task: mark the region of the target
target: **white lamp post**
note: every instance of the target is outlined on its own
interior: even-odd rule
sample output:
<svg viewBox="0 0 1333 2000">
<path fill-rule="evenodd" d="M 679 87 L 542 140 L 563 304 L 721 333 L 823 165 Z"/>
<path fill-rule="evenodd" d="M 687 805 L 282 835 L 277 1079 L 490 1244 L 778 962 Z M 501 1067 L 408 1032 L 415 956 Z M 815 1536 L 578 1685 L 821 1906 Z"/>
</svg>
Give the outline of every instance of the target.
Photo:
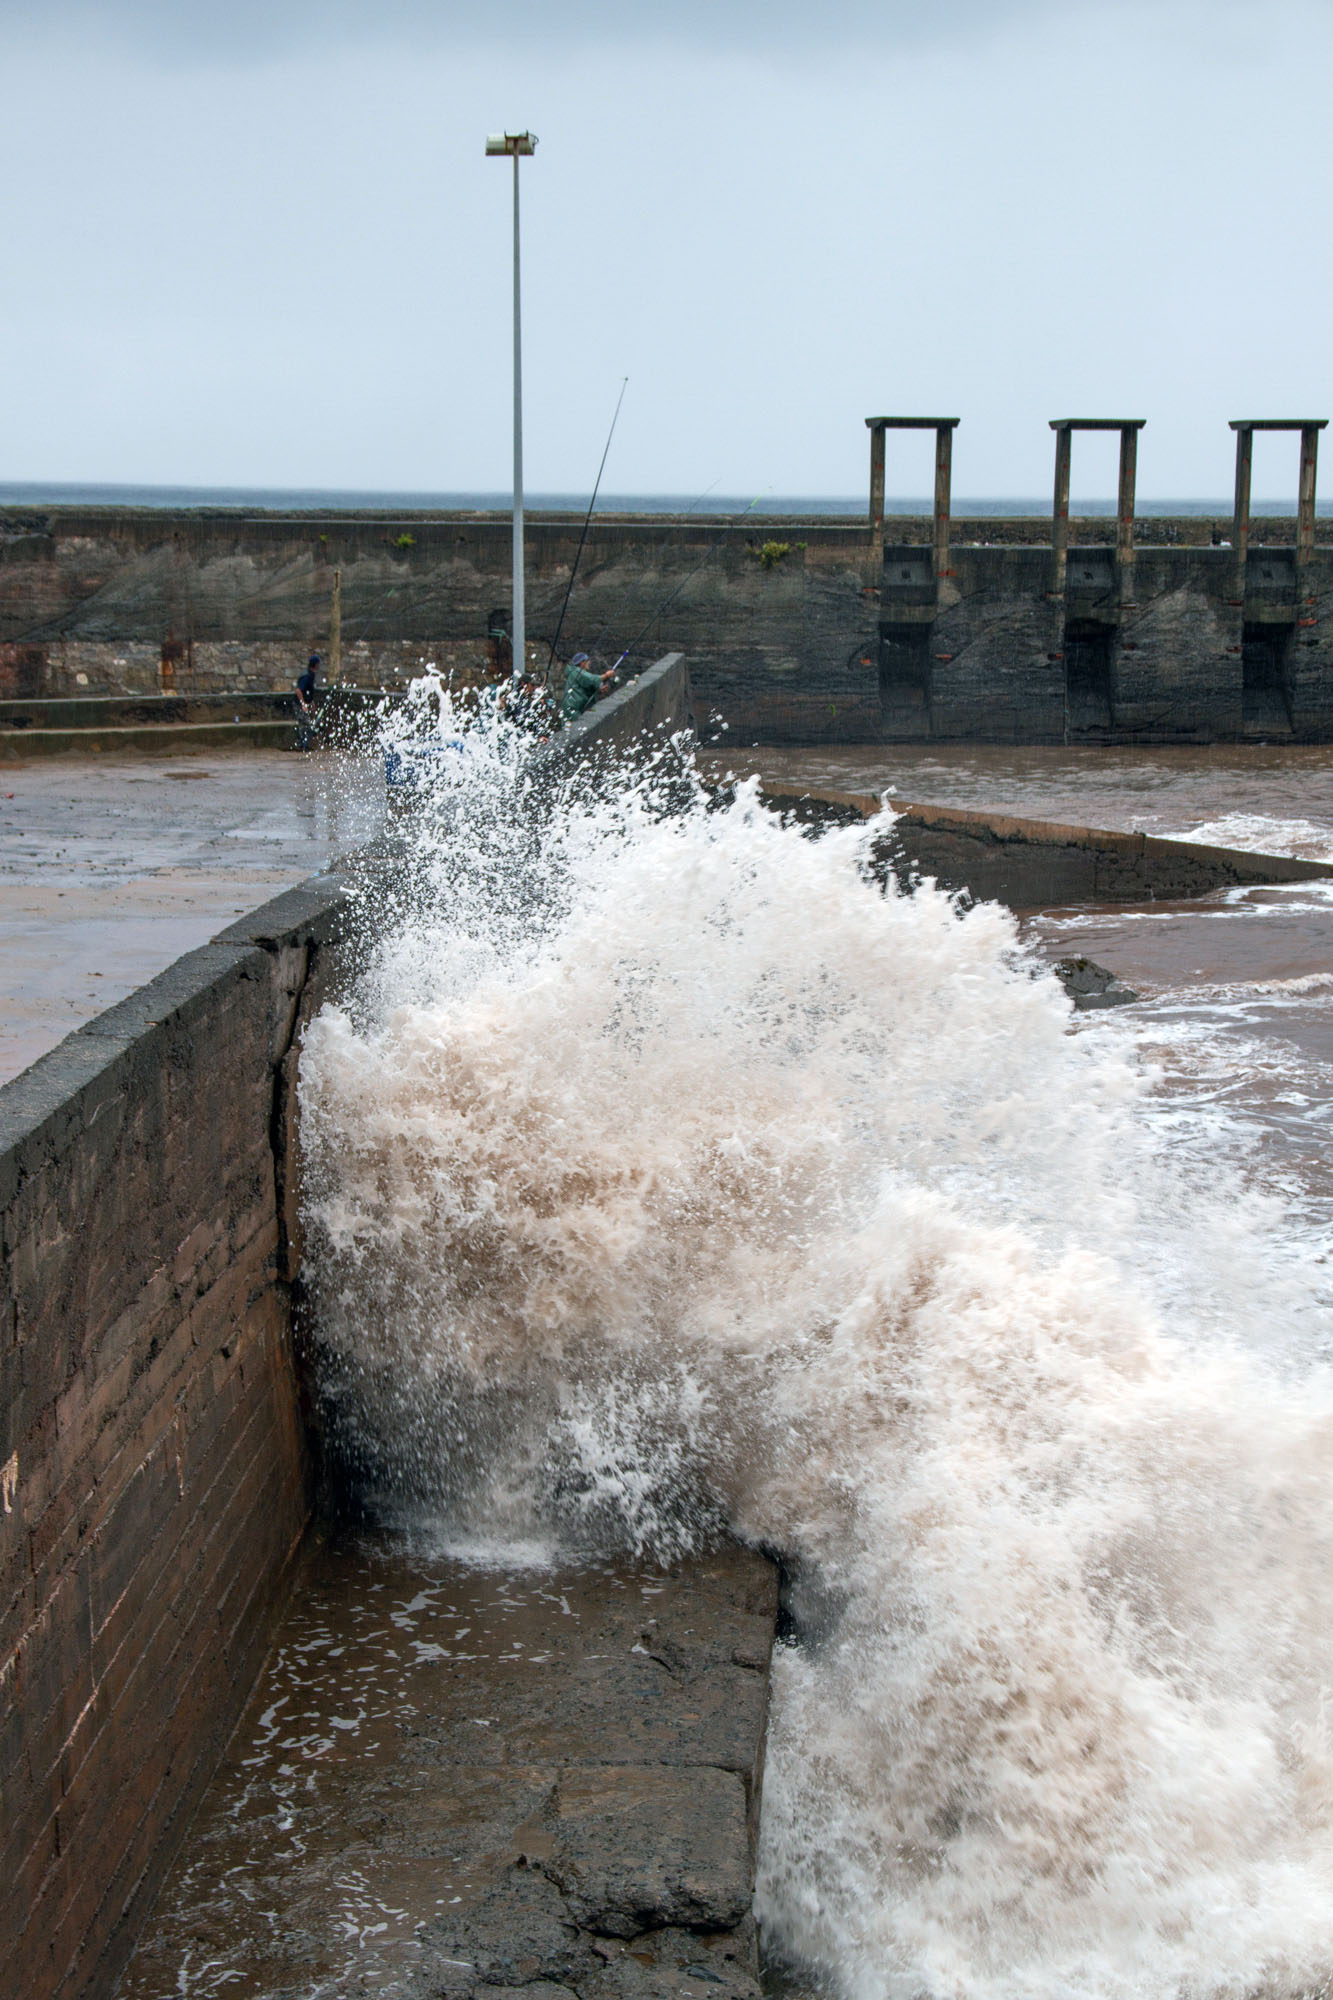
<svg viewBox="0 0 1333 2000">
<path fill-rule="evenodd" d="M 513 679 L 517 682 L 526 668 L 524 580 L 524 532 L 523 509 L 521 330 L 519 158 L 533 155 L 538 139 L 529 132 L 487 135 L 486 156 L 511 157 L 513 161 L 513 522 L 511 645 Z"/>
</svg>

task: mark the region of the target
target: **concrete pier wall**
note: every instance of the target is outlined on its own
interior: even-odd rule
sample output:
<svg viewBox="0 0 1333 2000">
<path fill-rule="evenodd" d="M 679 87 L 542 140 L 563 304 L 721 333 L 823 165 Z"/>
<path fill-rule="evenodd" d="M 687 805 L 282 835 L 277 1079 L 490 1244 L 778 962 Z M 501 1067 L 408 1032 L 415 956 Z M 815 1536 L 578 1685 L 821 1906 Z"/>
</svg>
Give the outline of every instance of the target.
<svg viewBox="0 0 1333 2000">
<path fill-rule="evenodd" d="M 1018 911 L 1081 903 L 1124 903 L 1186 900 L 1222 888 L 1333 879 L 1333 864 L 1287 856 L 1262 854 L 1195 842 L 959 809 L 895 801 L 892 829 L 877 845 L 877 866 L 908 888 L 917 879 L 930 879 L 948 891 L 965 891 L 975 900 L 996 900 Z M 765 784 L 760 795 L 771 808 L 808 825 L 853 823 L 879 813 L 879 795 Z"/>
<path fill-rule="evenodd" d="M 291 1309 L 301 1258 L 293 1172 L 294 1077 L 301 1029 L 327 989 L 349 930 L 344 886 L 331 874 L 278 897 L 81 1029 L 0 1091 L 0 1785 L 4 1915 L 0 1922 L 2 2000 L 108 1995 L 254 1682 L 313 1499 Z M 582 743 L 688 722 L 689 681 L 677 656 L 661 661 L 583 726 Z"/>
<path fill-rule="evenodd" d="M 634 641 L 637 659 L 676 649 L 688 654 L 701 726 L 719 716 L 739 740 L 770 742 L 981 741 L 1051 743 L 1333 740 L 1333 542 L 1316 540 L 1298 556 L 1292 521 L 1252 521 L 1245 553 L 1224 544 L 1232 524 L 1189 517 L 1139 520 L 1132 546 L 1113 546 L 1114 522 L 1071 520 L 1066 555 L 1043 520 L 955 519 L 942 549 L 928 520 L 888 519 L 874 541 L 863 523 L 753 516 L 739 522 L 687 517 L 594 518 L 565 623 L 565 639 L 609 660 Z M 24 701 L 101 691 L 202 693 L 290 687 L 311 645 L 328 651 L 334 578 L 340 578 L 343 679 L 362 685 L 398 685 L 427 661 L 469 675 L 486 662 L 488 628 L 508 615 L 510 531 L 505 517 L 270 516 L 54 509 L 37 514 L 0 510 L 0 697 Z M 574 563 L 581 521 L 534 516 L 528 530 L 528 620 L 532 659 L 543 665 Z"/>
<path fill-rule="evenodd" d="M 317 989 L 341 899 L 333 884 L 292 895 L 195 953 L 74 1035 L 0 1092 L 0 1180 L 7 1312 L 3 1335 L 0 1683 L 6 1715 L 0 1753 L 7 1919 L 16 1933 L 0 1967 L 0 1991 L 14 2000 L 110 1991 L 155 1892 L 172 1843 L 207 1781 L 258 1669 L 286 1570 L 309 1516 L 309 1478 L 290 1335 L 291 1236 L 286 1169 L 293 1039 Z"/>
</svg>

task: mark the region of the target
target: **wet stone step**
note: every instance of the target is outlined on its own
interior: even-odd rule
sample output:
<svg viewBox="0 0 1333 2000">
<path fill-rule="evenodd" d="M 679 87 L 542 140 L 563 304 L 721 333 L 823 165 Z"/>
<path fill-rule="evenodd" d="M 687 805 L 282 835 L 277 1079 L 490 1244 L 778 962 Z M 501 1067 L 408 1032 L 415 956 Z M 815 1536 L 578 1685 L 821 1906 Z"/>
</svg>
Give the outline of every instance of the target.
<svg viewBox="0 0 1333 2000">
<path fill-rule="evenodd" d="M 496 1572 L 400 1543 L 361 1538 L 319 1545 L 308 1553 L 266 1669 L 118 1989 L 119 2000 L 225 1995 L 231 2000 L 403 2000 L 524 1993 L 532 2000 L 645 2000 L 675 1994 L 753 2000 L 760 1994 L 751 1900 L 770 1658 L 777 1610 L 777 1573 L 764 1557 L 733 1545 L 665 1572 L 644 1564 Z"/>
</svg>

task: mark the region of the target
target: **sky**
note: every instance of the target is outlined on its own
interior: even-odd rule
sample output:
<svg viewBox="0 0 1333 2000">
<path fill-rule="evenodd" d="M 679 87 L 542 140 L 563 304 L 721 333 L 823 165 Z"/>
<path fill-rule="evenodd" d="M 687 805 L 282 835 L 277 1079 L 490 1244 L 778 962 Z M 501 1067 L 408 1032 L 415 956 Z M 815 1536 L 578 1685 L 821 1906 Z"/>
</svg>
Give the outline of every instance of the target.
<svg viewBox="0 0 1333 2000">
<path fill-rule="evenodd" d="M 483 155 L 487 131 L 532 129 L 540 144 L 522 171 L 526 484 L 534 491 L 589 490 L 623 378 L 629 382 L 605 480 L 618 493 L 863 495 L 869 414 L 956 415 L 955 495 L 1026 496 L 1050 492 L 1053 416 L 1144 417 L 1138 476 L 1144 498 L 1229 496 L 1235 417 L 1333 416 L 1329 369 L 1332 0 L 501 0 L 0 0 L 0 283 L 0 480 L 502 492 L 511 475 L 511 166 Z M 930 491 L 930 435 L 889 439 L 889 495 Z M 1255 496 L 1295 497 L 1295 438 L 1256 439 Z M 1074 495 L 1114 494 L 1115 440 L 1075 439 Z"/>
</svg>

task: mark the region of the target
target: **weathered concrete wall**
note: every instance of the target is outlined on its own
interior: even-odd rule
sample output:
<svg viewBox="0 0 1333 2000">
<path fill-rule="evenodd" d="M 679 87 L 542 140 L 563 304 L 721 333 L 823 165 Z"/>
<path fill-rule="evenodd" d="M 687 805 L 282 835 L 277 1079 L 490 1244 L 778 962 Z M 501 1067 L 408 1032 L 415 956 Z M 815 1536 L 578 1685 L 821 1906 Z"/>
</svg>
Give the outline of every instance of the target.
<svg viewBox="0 0 1333 2000">
<path fill-rule="evenodd" d="M 897 822 L 888 855 L 902 876 L 931 876 L 948 889 L 966 888 L 977 900 L 998 900 L 1018 909 L 1087 902 L 1126 902 L 1187 899 L 1222 887 L 1333 878 L 1333 865 L 1281 856 L 1268 856 L 1139 834 L 1093 829 L 942 808 L 906 806 Z"/>
<path fill-rule="evenodd" d="M 5 1708 L 2 1762 L 6 1904 L 17 1934 L 5 1955 L 0 1990 L 18 1996 L 107 1991 L 157 1885 L 165 1843 L 207 1778 L 257 1668 L 279 1579 L 306 1523 L 307 1475 L 289 1340 L 283 1167 L 292 1038 L 341 899 L 333 884 L 283 897 L 74 1034 L 0 1093 L 0 1185 L 6 1306 L 0 1453 L 6 1465 L 1 1538 Z"/>
<path fill-rule="evenodd" d="M 298 737 L 298 707 L 295 691 L 247 692 L 224 694 L 108 695 L 0 701 L 0 762 L 69 754 L 83 755 L 132 750 L 174 752 L 196 748 L 228 747 L 291 748 Z M 346 742 L 358 733 L 362 718 L 376 710 L 383 696 L 342 687 L 318 690 L 322 736 Z"/>
<path fill-rule="evenodd" d="M 1256 853 L 1141 834 L 1089 828 L 955 808 L 911 804 L 893 800 L 894 828 L 878 849 L 878 862 L 908 887 L 917 878 L 931 878 L 948 891 L 965 890 L 976 900 L 998 900 L 1020 911 L 1073 903 L 1185 900 L 1224 887 L 1333 879 L 1333 864 Z M 773 808 L 811 825 L 853 822 L 873 816 L 882 806 L 878 795 L 765 784 L 761 796 Z"/>
<path fill-rule="evenodd" d="M 64 510 L 23 524 L 43 532 L 7 535 L 0 511 L 0 642 L 43 654 L 42 686 L 13 687 L 12 695 L 77 694 L 79 672 L 92 688 L 156 691 L 168 682 L 179 690 L 290 685 L 310 646 L 327 647 L 334 570 L 340 571 L 344 680 L 397 685 L 428 661 L 466 673 L 485 661 L 489 616 L 509 605 L 510 532 L 507 520 L 200 517 Z M 814 525 L 789 538 L 787 556 L 768 570 L 759 559 L 763 531 L 711 522 L 593 521 L 566 627 L 567 638 L 610 659 L 633 642 L 635 662 L 671 649 L 688 651 L 699 695 L 761 704 L 790 736 L 868 703 L 865 726 L 877 725 L 873 593 L 867 598 L 865 533 Z M 581 523 L 533 519 L 528 528 L 528 626 L 534 655 L 543 663 L 576 555 Z M 855 669 L 830 668 L 856 652 Z"/>
<path fill-rule="evenodd" d="M 689 650 L 702 717 L 715 710 L 751 740 L 850 741 L 977 738 L 1022 741 L 1314 740 L 1333 732 L 1333 659 L 1326 657 L 1322 604 L 1333 585 L 1333 555 L 1323 546 L 1298 578 L 1290 550 L 1257 537 L 1290 535 L 1290 523 L 1259 525 L 1244 580 L 1229 548 L 1199 545 L 1199 520 L 1147 522 L 1133 569 L 1122 572 L 1099 542 L 1105 522 L 1075 523 L 1063 590 L 1040 522 L 956 522 L 948 572 L 937 578 L 915 523 L 893 523 L 880 567 L 859 524 L 597 520 L 574 597 L 574 632 L 608 655 L 656 619 L 645 640 Z M 125 515 L 71 509 L 0 529 L 0 637 L 30 682 L 71 690 L 77 673 L 101 686 L 254 687 L 288 682 L 309 644 L 326 644 L 334 569 L 341 571 L 345 678 L 395 684 L 428 659 L 466 675 L 483 664 L 489 614 L 507 604 L 509 544 L 504 520 Z M 529 582 L 534 652 L 557 615 L 577 543 L 577 523 L 538 519 L 529 530 Z"/>
<path fill-rule="evenodd" d="M 714 711 L 742 738 L 772 742 L 1333 740 L 1333 544 L 1323 541 L 1297 574 L 1291 522 L 1255 523 L 1247 569 L 1200 519 L 1142 521 L 1133 563 L 1117 564 L 1105 520 L 1074 522 L 1063 580 L 1043 521 L 955 521 L 947 566 L 937 577 L 926 523 L 888 521 L 881 559 L 861 523 L 752 518 L 740 523 L 693 518 L 594 518 L 565 634 L 605 660 L 636 640 L 636 657 L 668 648 L 688 653 L 702 725 Z M 290 685 L 310 645 L 327 648 L 334 573 L 340 574 L 344 679 L 396 686 L 428 660 L 466 677 L 485 664 L 487 625 L 509 602 L 510 525 L 499 517 L 259 516 L 61 509 L 37 516 L 0 511 L 0 695 L 72 694 L 88 688 L 196 691 Z M 534 517 L 527 531 L 531 655 L 543 663 L 578 547 L 579 521 Z"/>
<path fill-rule="evenodd" d="M 2 2000 L 108 1994 L 254 1680 L 290 1560 L 310 1515 L 310 1480 L 290 1317 L 301 1246 L 290 1164 L 297 1035 L 327 986 L 347 926 L 345 889 L 329 875 L 277 898 L 89 1024 L 0 1091 L 0 1213 L 4 1314 L 0 1326 L 0 1770 L 6 1937 L 0 1960 Z M 624 691 L 606 722 L 630 736 L 649 723 L 688 722 L 688 678 L 675 658 Z"/>
<path fill-rule="evenodd" d="M 242 719 L 259 722 L 292 719 L 296 706 L 294 693 L 286 690 L 223 694 L 106 696 L 87 696 L 0 701 L 0 734 L 148 726 L 212 724 Z"/>
</svg>

